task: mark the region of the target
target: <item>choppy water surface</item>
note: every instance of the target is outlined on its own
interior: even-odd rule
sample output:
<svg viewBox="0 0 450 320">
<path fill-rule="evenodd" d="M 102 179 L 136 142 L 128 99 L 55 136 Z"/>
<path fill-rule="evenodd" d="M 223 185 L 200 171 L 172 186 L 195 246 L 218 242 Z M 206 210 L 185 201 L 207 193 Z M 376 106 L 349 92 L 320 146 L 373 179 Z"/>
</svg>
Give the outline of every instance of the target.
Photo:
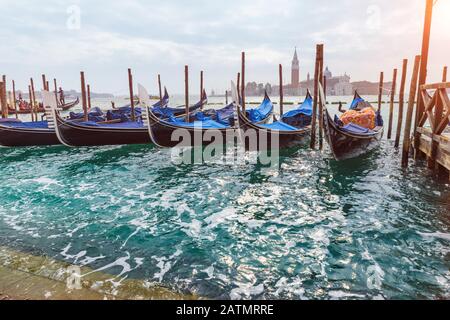
<svg viewBox="0 0 450 320">
<path fill-rule="evenodd" d="M 268 171 L 260 165 L 228 166 L 217 164 L 189 165 L 175 165 L 170 162 L 170 150 L 158 149 L 149 145 L 69 149 L 64 147 L 0 149 L 0 164 L 2 175 L 0 182 L 0 244 L 120 275 L 160 283 L 175 290 L 194 293 L 211 298 L 264 298 L 314 299 L 355 298 L 449 298 L 450 286 L 450 212 L 450 185 L 434 181 L 423 166 L 412 166 L 406 173 L 399 168 L 399 157 L 390 141 L 384 141 L 380 149 L 362 158 L 340 163 L 333 160 L 326 148 L 323 153 L 305 148 L 282 154 L 280 171 Z"/>
</svg>

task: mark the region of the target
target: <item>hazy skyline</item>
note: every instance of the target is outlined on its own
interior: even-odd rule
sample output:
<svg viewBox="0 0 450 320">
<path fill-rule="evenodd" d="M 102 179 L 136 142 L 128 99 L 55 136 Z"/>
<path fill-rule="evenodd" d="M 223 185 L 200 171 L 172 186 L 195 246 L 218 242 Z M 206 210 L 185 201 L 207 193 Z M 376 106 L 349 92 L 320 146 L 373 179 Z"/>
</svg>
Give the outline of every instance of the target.
<svg viewBox="0 0 450 320">
<path fill-rule="evenodd" d="M 420 53 L 423 27 L 425 0 L 371 1 L 344 0 L 338 1 L 313 0 L 301 1 L 289 0 L 273 1 L 261 0 L 245 1 L 229 0 L 225 6 L 213 1 L 123 1 L 119 2 L 97 1 L 12 1 L 0 0 L 3 15 L 0 24 L 1 56 L 0 73 L 7 75 L 9 81 L 14 78 L 19 89 L 25 89 L 31 75 L 35 79 L 37 89 L 41 88 L 40 76 L 44 72 L 51 81 L 55 76 L 64 88 L 79 90 L 79 71 L 84 70 L 93 91 L 123 94 L 128 91 L 127 68 L 132 67 L 136 85 L 139 81 L 151 92 L 156 92 L 156 77 L 159 72 L 170 93 L 182 93 L 184 83 L 184 64 L 190 67 L 190 93 L 198 93 L 199 70 L 204 70 L 206 90 L 224 91 L 240 69 L 240 52 L 246 51 L 246 81 L 278 83 L 278 64 L 282 63 L 285 71 L 284 82 L 290 82 L 290 66 L 294 48 L 297 47 L 300 63 L 300 78 L 305 79 L 308 72 L 314 72 L 315 44 L 325 43 L 325 63 L 335 75 L 347 73 L 352 77 L 352 81 L 365 80 L 377 81 L 380 71 L 385 71 L 386 82 L 391 80 L 393 67 L 400 68 L 402 59 L 409 58 L 411 67 L 413 56 Z M 450 40 L 450 0 L 438 0 L 435 6 L 432 29 L 428 82 L 441 81 L 442 67 L 449 64 Z"/>
</svg>

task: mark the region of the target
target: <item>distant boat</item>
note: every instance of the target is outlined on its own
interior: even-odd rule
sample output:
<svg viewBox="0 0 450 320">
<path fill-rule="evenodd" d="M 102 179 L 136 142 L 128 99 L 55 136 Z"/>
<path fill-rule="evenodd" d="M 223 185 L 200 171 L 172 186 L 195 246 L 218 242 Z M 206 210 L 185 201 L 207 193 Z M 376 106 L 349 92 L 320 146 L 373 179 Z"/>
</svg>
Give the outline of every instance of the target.
<svg viewBox="0 0 450 320">
<path fill-rule="evenodd" d="M 79 103 L 79 99 L 78 96 L 76 100 L 62 105 L 58 107 L 59 109 L 60 107 L 61 111 L 66 111 L 72 108 L 78 104 Z M 17 111 L 14 109 L 9 108 L 8 111 L 9 114 L 30 114 L 36 111 L 29 109 L 23 110 L 17 109 Z M 42 106 L 43 107 L 38 107 L 36 110 L 37 113 L 44 113 L 45 111 L 44 107 Z"/>
<path fill-rule="evenodd" d="M 379 112 L 376 113 L 376 126 L 373 130 L 361 127 L 351 123 L 345 126 L 340 123 L 338 117 L 332 118 L 329 113 L 326 107 L 324 106 L 323 118 L 322 118 L 325 137 L 336 160 L 344 160 L 357 157 L 367 153 L 372 150 L 378 147 L 382 138 L 384 129 L 383 124 L 383 120 Z M 369 106 L 371 105 L 362 98 L 355 91 L 354 99 L 350 105 L 350 109 L 355 109 L 360 103 Z"/>
</svg>

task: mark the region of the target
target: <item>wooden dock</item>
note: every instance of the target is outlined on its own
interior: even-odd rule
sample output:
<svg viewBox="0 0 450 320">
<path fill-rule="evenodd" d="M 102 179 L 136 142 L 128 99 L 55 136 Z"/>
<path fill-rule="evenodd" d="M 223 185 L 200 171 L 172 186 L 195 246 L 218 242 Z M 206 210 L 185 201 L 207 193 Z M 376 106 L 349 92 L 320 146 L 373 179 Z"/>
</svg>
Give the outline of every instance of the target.
<svg viewBox="0 0 450 320">
<path fill-rule="evenodd" d="M 419 90 L 419 97 L 424 107 L 424 111 L 417 117 L 418 121 L 416 125 L 414 140 L 414 147 L 415 159 L 426 156 L 428 167 L 440 175 L 446 175 L 450 180 L 450 128 L 449 124 L 450 120 L 450 101 L 449 96 L 450 82 L 443 82 L 441 83 L 422 85 Z"/>
</svg>

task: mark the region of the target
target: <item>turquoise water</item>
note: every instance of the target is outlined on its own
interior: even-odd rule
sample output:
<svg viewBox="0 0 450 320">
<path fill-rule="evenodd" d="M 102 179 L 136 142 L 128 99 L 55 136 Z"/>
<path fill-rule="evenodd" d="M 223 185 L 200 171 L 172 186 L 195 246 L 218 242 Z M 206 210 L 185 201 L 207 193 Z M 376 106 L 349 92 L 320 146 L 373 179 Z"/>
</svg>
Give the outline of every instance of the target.
<svg viewBox="0 0 450 320">
<path fill-rule="evenodd" d="M 260 165 L 227 166 L 219 164 L 175 165 L 170 162 L 171 151 L 146 145 L 70 149 L 65 147 L 0 149 L 0 164 L 2 175 L 0 183 L 0 245 L 51 257 L 126 277 L 160 283 L 177 291 L 195 293 L 209 298 L 254 299 L 388 299 L 449 298 L 450 286 L 450 185 L 433 180 L 423 165 L 412 165 L 408 171 L 400 170 L 398 155 L 391 141 L 384 140 L 380 149 L 359 159 L 339 163 L 333 160 L 327 148 L 322 152 L 306 149 L 291 150 L 282 154 L 280 171 L 268 170 Z"/>
</svg>

